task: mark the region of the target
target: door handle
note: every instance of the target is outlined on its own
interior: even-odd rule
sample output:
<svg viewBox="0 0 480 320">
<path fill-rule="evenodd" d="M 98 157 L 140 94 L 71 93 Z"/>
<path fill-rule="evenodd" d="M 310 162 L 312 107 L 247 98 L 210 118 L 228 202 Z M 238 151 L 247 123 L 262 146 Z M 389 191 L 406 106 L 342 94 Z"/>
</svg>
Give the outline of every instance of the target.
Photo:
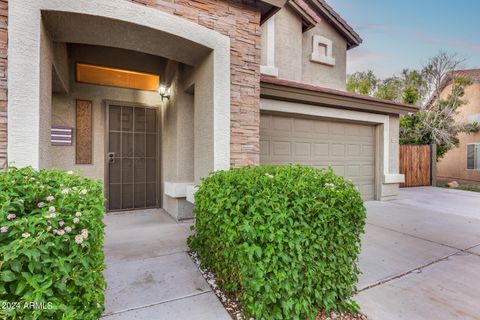
<svg viewBox="0 0 480 320">
<path fill-rule="evenodd" d="M 107 152 L 107 157 L 109 165 L 110 164 L 114 164 L 115 162 L 115 153 L 113 152 L 109 152 L 108 154 Z"/>
</svg>

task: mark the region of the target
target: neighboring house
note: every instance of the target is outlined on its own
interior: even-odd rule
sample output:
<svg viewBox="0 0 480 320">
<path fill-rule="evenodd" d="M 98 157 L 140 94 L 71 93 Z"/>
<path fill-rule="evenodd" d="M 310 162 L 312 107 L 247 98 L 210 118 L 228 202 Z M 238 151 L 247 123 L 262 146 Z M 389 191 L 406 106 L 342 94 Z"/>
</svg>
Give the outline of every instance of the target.
<svg viewBox="0 0 480 320">
<path fill-rule="evenodd" d="M 349 93 L 345 89 L 347 51 L 361 44 L 361 37 L 323 0 L 222 1 L 218 0 L 134 0 L 69 0 L 5 0 L 0 2 L 1 81 L 0 110 L 0 162 L 39 168 L 58 168 L 78 171 L 88 177 L 103 180 L 110 211 L 160 207 L 165 209 L 176 219 L 191 218 L 194 186 L 212 171 L 247 165 L 297 163 L 322 168 L 330 165 L 337 173 L 353 180 L 365 199 L 393 199 L 404 176 L 398 172 L 398 146 L 399 114 L 416 111 L 415 107 Z"/>
<path fill-rule="evenodd" d="M 467 184 L 480 185 L 480 132 L 470 134 L 462 133 L 459 136 L 459 146 L 447 152 L 443 158 L 438 162 L 437 169 L 437 179 L 450 181 L 455 180 L 460 183 Z M 473 69 L 469 70 L 460 70 L 455 72 L 455 75 L 460 75 L 469 77 L 474 83 L 466 88 L 464 99 L 468 102 L 459 108 L 457 118 L 458 121 L 468 123 L 480 122 L 480 69 Z M 444 96 L 451 92 L 451 83 L 443 88 L 442 95 Z"/>
</svg>

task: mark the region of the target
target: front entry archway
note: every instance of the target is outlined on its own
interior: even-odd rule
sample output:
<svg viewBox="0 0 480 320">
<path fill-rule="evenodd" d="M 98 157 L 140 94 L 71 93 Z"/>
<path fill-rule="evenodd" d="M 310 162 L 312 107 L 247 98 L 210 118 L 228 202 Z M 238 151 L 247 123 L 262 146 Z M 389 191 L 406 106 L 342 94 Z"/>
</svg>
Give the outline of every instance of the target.
<svg viewBox="0 0 480 320">
<path fill-rule="evenodd" d="M 191 84 L 197 84 L 195 90 L 201 90 L 202 99 L 195 99 L 195 110 L 196 114 L 195 133 L 196 156 L 209 161 L 195 161 L 195 174 L 196 180 L 214 170 L 228 169 L 230 165 L 230 42 L 229 38 L 217 32 L 173 15 L 127 1 L 96 1 L 82 0 L 65 2 L 52 0 L 39 0 L 34 2 L 12 1 L 9 5 L 9 33 L 11 41 L 8 48 L 9 59 L 8 80 L 8 111 L 8 140 L 17 142 L 8 144 L 9 160 L 19 166 L 47 167 L 49 150 L 52 68 L 61 73 L 61 61 L 54 61 L 55 42 L 90 44 L 107 46 L 138 51 L 181 62 L 194 67 Z M 27 86 L 24 81 L 26 74 L 30 80 Z M 23 130 L 26 122 L 31 130 Z"/>
<path fill-rule="evenodd" d="M 71 1 L 40 0 L 32 2 L 13 1 L 9 5 L 9 30 L 11 41 L 8 48 L 9 57 L 8 106 L 8 139 L 15 142 L 8 145 L 9 160 L 19 166 L 31 166 L 35 168 L 64 167 L 53 160 L 50 133 L 52 122 L 52 86 L 62 87 L 71 98 L 90 99 L 89 95 L 72 97 L 81 91 L 68 92 L 72 87 L 72 78 L 65 44 L 102 46 L 117 49 L 124 49 L 163 58 L 188 67 L 188 78 L 178 83 L 177 92 L 185 92 L 190 88 L 194 88 L 193 109 L 181 111 L 193 114 L 191 140 L 189 144 L 194 155 L 188 168 L 192 173 L 187 182 L 182 174 L 182 168 L 173 169 L 167 180 L 163 176 L 158 178 L 157 199 L 173 210 L 186 210 L 186 190 L 213 171 L 228 169 L 230 165 L 230 38 L 215 31 L 167 13 L 127 1 L 93 1 L 85 0 Z M 94 170 L 97 178 L 104 180 L 106 156 L 107 152 L 102 152 L 102 159 L 94 158 L 94 166 L 102 165 L 101 170 Z M 182 146 L 180 142 L 175 142 L 169 154 L 177 154 Z M 181 135 L 181 130 L 171 130 L 174 135 Z M 30 82 L 25 85 L 26 74 Z M 143 206 L 149 207 L 150 199 Z M 24 130 L 26 123 L 30 130 Z M 178 219 L 186 217 L 178 215 Z"/>
</svg>

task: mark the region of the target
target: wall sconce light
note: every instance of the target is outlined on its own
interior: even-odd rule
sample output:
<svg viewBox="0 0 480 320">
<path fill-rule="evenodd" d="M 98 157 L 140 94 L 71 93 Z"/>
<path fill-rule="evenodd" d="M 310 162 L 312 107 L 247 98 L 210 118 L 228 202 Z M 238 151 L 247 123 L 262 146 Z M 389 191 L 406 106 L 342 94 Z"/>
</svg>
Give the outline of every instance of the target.
<svg viewBox="0 0 480 320">
<path fill-rule="evenodd" d="M 163 102 L 164 98 L 169 99 L 170 97 L 170 88 L 168 88 L 164 85 L 160 85 L 158 89 L 158 93 L 159 93 Z"/>
</svg>

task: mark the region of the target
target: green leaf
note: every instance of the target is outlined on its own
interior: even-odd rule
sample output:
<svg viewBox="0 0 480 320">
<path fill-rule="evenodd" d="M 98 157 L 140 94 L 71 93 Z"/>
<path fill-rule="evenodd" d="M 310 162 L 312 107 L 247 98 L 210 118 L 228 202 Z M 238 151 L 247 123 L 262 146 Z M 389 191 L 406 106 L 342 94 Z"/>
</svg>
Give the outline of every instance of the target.
<svg viewBox="0 0 480 320">
<path fill-rule="evenodd" d="M 10 270 L 6 270 L 1 273 L 1 277 L 2 281 L 6 282 L 10 282 L 15 280 L 16 279 L 16 275 L 11 271 Z"/>
</svg>

